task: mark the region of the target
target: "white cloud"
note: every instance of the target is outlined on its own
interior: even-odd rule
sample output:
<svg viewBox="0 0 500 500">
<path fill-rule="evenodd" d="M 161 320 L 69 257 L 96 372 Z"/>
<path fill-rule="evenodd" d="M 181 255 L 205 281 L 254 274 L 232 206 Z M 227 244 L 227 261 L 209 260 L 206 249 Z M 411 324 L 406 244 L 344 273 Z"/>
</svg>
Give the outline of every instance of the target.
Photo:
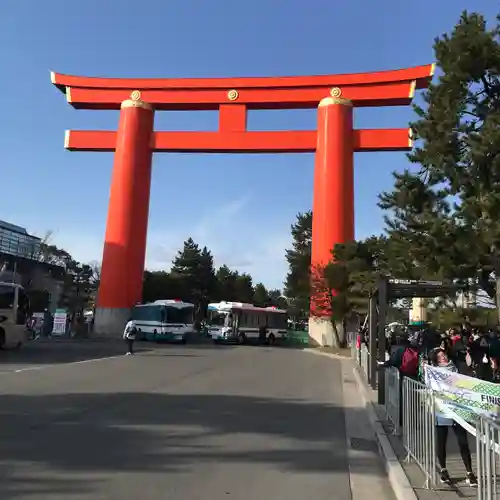
<svg viewBox="0 0 500 500">
<path fill-rule="evenodd" d="M 216 266 L 224 264 L 239 271 L 249 273 L 256 283 L 260 281 L 270 288 L 282 288 L 287 269 L 284 250 L 290 246 L 291 236 L 287 231 L 277 232 L 272 226 L 253 221 L 251 217 L 252 202 L 256 203 L 249 193 L 238 198 L 230 199 L 217 206 L 211 205 L 193 224 L 183 227 L 175 226 L 172 219 L 167 220 L 164 227 L 150 229 L 148 233 L 146 264 L 147 269 L 169 269 L 173 259 L 181 248 L 183 242 L 190 237 L 201 246 L 206 245 L 213 255 Z M 52 242 L 70 252 L 75 259 L 83 262 L 100 261 L 102 257 L 102 249 L 104 237 L 104 222 L 91 233 L 83 230 L 77 232 L 69 226 L 53 233 Z"/>
<path fill-rule="evenodd" d="M 284 253 L 290 242 L 290 234 L 278 234 L 271 232 L 258 222 L 250 225 L 243 216 L 246 210 L 251 209 L 251 195 L 245 195 L 207 210 L 193 226 L 180 230 L 150 231 L 148 238 L 147 267 L 153 269 L 169 269 L 172 261 L 181 247 L 183 241 L 190 237 L 201 246 L 207 246 L 214 256 L 215 266 L 225 264 L 232 268 L 251 274 L 256 282 L 263 281 L 268 287 L 282 288 L 283 282 L 287 269 Z"/>
</svg>

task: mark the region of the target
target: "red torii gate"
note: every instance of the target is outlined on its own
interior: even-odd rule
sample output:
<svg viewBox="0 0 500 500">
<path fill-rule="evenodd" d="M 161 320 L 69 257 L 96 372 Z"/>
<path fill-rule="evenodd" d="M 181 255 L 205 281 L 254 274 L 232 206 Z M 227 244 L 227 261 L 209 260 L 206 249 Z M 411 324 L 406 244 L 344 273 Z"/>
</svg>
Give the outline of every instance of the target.
<svg viewBox="0 0 500 500">
<path fill-rule="evenodd" d="M 115 333 L 121 329 L 133 305 L 141 300 L 146 248 L 152 157 L 153 152 L 271 153 L 316 152 L 314 180 L 312 245 L 312 266 L 322 265 L 330 260 L 333 245 L 354 239 L 353 153 L 361 151 L 407 151 L 413 146 L 408 128 L 353 130 L 353 107 L 401 106 L 410 104 L 416 89 L 426 89 L 434 73 L 434 64 L 405 69 L 357 74 L 289 77 L 166 79 L 140 79 L 83 77 L 51 73 L 52 83 L 66 94 L 67 100 L 75 109 L 120 110 L 118 131 L 66 131 L 65 146 L 70 151 L 115 151 L 112 181 L 95 322 L 96 333 Z M 304 109 L 318 107 L 317 131 L 247 131 L 246 118 L 248 109 Z M 153 119 L 156 110 L 219 110 L 219 129 L 215 132 L 154 132 Z M 310 337 L 320 344 L 329 344 L 331 337 L 329 321 L 310 319 Z"/>
</svg>

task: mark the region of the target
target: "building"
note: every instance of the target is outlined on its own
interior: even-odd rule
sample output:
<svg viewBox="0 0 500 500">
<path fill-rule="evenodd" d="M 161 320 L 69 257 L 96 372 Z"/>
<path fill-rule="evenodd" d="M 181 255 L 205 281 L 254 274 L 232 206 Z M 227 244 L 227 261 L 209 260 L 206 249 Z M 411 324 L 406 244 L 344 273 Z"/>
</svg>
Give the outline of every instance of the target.
<svg viewBox="0 0 500 500">
<path fill-rule="evenodd" d="M 28 233 L 26 229 L 16 225 L 0 220 L 0 253 L 20 257 L 31 259 L 36 259 L 39 253 L 41 244 L 41 239 Z"/>
<path fill-rule="evenodd" d="M 41 261 L 41 248 L 42 242 L 41 238 L 32 235 L 24 228 L 0 219 L 0 281 L 8 281 L 22 284 L 28 292 L 32 291 L 47 292 L 49 299 L 49 306 L 52 311 L 56 308 L 63 291 L 63 283 L 65 271 L 62 267 Z"/>
</svg>

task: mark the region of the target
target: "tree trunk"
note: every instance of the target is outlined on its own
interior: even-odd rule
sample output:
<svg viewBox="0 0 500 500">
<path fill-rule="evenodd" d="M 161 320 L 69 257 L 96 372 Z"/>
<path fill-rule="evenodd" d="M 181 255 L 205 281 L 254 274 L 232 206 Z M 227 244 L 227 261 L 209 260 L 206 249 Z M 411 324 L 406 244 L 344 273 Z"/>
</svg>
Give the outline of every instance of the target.
<svg viewBox="0 0 500 500">
<path fill-rule="evenodd" d="M 345 345 L 345 325 L 343 321 L 332 321 L 333 331 L 333 347 L 338 348 L 343 348 Z"/>
</svg>

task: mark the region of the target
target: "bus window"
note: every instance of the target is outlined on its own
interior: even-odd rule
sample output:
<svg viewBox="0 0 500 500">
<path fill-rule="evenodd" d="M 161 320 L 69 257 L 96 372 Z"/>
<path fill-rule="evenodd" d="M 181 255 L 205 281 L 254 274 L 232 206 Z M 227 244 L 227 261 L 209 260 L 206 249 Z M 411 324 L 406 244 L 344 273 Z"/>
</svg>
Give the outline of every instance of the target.
<svg viewBox="0 0 500 500">
<path fill-rule="evenodd" d="M 14 304 L 15 294 L 15 287 L 11 286 L 0 285 L 0 310 L 7 310 L 11 313 Z"/>
<path fill-rule="evenodd" d="M 154 321 L 158 322 L 161 318 L 161 311 L 165 311 L 163 306 L 150 306 L 147 305 L 143 306 L 138 306 L 133 308 L 132 313 L 132 319 L 138 322 L 145 321 Z"/>
<path fill-rule="evenodd" d="M 259 326 L 267 326 L 266 315 L 267 314 L 259 314 Z"/>
<path fill-rule="evenodd" d="M 167 306 L 167 323 L 172 324 L 192 324 L 193 320 L 194 309 L 191 307 L 177 308 L 175 307 Z"/>
</svg>

